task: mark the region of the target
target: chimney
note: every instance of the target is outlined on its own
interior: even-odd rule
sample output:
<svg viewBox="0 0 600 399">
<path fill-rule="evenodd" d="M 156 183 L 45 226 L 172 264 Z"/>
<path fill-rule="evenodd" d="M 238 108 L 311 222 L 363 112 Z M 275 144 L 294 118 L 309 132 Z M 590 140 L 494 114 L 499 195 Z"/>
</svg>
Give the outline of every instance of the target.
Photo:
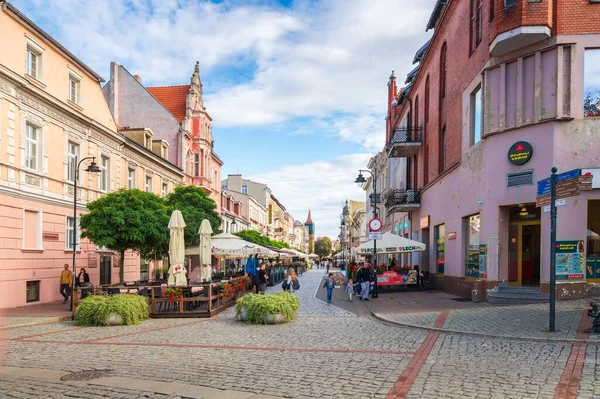
<svg viewBox="0 0 600 399">
<path fill-rule="evenodd" d="M 135 75 L 133 76 L 136 81 L 141 84 L 142 84 L 142 80 L 141 76 L 137 75 Z"/>
</svg>

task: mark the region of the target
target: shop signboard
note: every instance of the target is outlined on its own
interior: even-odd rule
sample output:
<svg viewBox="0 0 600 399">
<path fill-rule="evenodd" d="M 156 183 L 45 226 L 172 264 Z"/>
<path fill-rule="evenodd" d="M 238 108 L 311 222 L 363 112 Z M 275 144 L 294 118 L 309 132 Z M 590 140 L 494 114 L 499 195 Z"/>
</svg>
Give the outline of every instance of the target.
<svg viewBox="0 0 600 399">
<path fill-rule="evenodd" d="M 579 179 L 581 171 L 578 169 L 573 170 L 556 175 L 556 181 L 557 199 L 563 199 L 567 197 L 575 196 L 579 194 L 579 190 L 580 184 Z M 545 206 L 550 204 L 551 185 L 550 178 L 547 178 L 537 182 L 537 197 L 536 206 L 538 207 Z"/>
<path fill-rule="evenodd" d="M 520 166 L 526 164 L 531 158 L 533 153 L 533 149 L 530 143 L 524 141 L 520 141 L 513 144 L 510 148 L 508 152 L 508 159 L 511 164 Z"/>
<path fill-rule="evenodd" d="M 483 278 L 487 278 L 488 277 L 487 268 L 487 245 L 485 244 L 480 244 L 479 249 L 479 277 Z"/>
<path fill-rule="evenodd" d="M 600 258 L 595 258 L 591 257 L 593 258 L 587 258 L 586 261 L 586 279 L 600 279 Z"/>
<path fill-rule="evenodd" d="M 389 270 L 377 275 L 377 285 L 387 285 L 385 286 L 394 285 L 406 285 L 417 284 L 417 275 L 415 270 L 406 270 L 401 273 L 395 271 Z"/>
<path fill-rule="evenodd" d="M 585 264 L 584 245 L 582 240 L 573 240 L 569 241 L 556 241 L 556 280 L 573 280 L 584 279 L 584 268 Z"/>
<path fill-rule="evenodd" d="M 429 228 L 429 215 L 428 215 L 420 218 L 420 227 L 421 229 L 425 229 Z"/>
<path fill-rule="evenodd" d="M 465 262 L 465 276 L 468 277 L 475 277 L 475 278 L 479 277 L 479 260 L 477 259 L 467 259 Z"/>
</svg>

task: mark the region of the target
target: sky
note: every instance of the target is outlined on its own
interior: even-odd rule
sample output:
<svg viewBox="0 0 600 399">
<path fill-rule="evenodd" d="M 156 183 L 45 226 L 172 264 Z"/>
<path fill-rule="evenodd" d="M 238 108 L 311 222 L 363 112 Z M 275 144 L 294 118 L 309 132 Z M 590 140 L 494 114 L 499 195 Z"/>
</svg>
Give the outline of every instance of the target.
<svg viewBox="0 0 600 399">
<path fill-rule="evenodd" d="M 304 222 L 310 208 L 318 235 L 338 239 L 342 203 L 347 199 L 364 201 L 365 193 L 354 181 L 360 169 L 384 146 L 388 76 L 395 70 L 400 88 L 411 69 L 414 53 L 432 36 L 424 30 L 436 0 L 234 0 L 226 1 L 178 0 L 114 0 L 92 1 L 70 0 L 11 0 L 13 4 L 108 81 L 110 61 L 115 61 L 142 78 L 145 86 L 188 84 L 195 62 L 199 61 L 207 111 L 212 117 L 216 152 L 224 162 L 222 174 L 241 173 L 243 177 L 268 184 L 274 194 L 297 220 Z"/>
</svg>

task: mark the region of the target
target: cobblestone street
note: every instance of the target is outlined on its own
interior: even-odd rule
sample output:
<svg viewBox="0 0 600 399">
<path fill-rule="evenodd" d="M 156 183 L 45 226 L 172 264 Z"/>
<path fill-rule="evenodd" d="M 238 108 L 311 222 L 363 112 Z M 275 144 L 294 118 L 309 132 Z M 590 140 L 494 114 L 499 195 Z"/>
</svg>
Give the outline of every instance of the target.
<svg viewBox="0 0 600 399">
<path fill-rule="evenodd" d="M 79 328 L 69 321 L 1 330 L 4 352 L 0 374 L 0 391 L 8 398 L 48 397 L 115 398 L 193 397 L 204 398 L 250 398 L 287 397 L 300 398 L 575 398 L 599 398 L 600 394 L 598 360 L 600 356 L 596 343 L 550 341 L 546 342 L 448 333 L 401 326 L 374 318 L 362 301 L 348 303 L 341 288 L 336 289 L 332 305 L 325 303 L 320 285 L 325 272 L 318 270 L 304 273 L 298 293 L 302 304 L 298 319 L 292 323 L 272 326 L 251 326 L 234 320 L 235 310 L 231 308 L 212 319 L 154 319 L 133 327 Z M 516 337 L 521 330 L 527 337 L 538 319 L 529 320 L 528 307 L 501 308 L 523 321 L 510 326 Z M 457 321 L 449 311 L 423 313 L 422 319 L 426 326 L 440 329 Z M 109 370 L 106 376 L 82 381 L 61 381 L 61 377 L 86 370 Z M 588 338 L 577 331 L 580 327 L 579 320 L 569 328 L 569 337 Z M 474 312 L 492 307 L 482 304 L 463 311 Z M 269 291 L 276 292 L 281 287 L 270 287 Z M 387 299 L 381 296 L 370 303 Z M 493 335 L 493 328 L 485 332 Z"/>
</svg>

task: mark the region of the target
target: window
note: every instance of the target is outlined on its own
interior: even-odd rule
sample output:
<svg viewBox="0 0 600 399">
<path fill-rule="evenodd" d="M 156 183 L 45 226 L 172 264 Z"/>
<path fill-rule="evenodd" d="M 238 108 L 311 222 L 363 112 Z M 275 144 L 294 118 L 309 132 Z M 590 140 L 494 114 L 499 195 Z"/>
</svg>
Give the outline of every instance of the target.
<svg viewBox="0 0 600 399">
<path fill-rule="evenodd" d="M 481 222 L 480 215 L 476 214 L 463 219 L 464 234 L 465 240 L 465 276 L 470 277 L 479 277 L 479 257 L 480 235 L 480 226 Z"/>
<path fill-rule="evenodd" d="M 247 194 L 247 185 L 242 185 L 241 190 L 242 194 Z"/>
<path fill-rule="evenodd" d="M 228 188 L 228 186 L 227 185 L 223 185 L 222 188 L 223 190 L 227 190 Z"/>
<path fill-rule="evenodd" d="M 584 117 L 600 117 L 600 81 L 597 76 L 600 76 L 600 49 L 586 49 L 584 53 L 584 73 L 583 80 L 584 88 L 583 92 L 584 96 Z"/>
<path fill-rule="evenodd" d="M 135 184 L 135 178 L 136 170 L 133 168 L 128 168 L 127 181 L 127 188 L 129 189 L 133 189 L 136 187 Z"/>
<path fill-rule="evenodd" d="M 42 250 L 42 212 L 38 209 L 24 209 L 23 218 L 23 234 L 22 249 L 27 250 Z"/>
<path fill-rule="evenodd" d="M 419 126 L 419 96 L 416 96 L 415 100 L 414 111 L 414 125 L 417 130 Z"/>
<path fill-rule="evenodd" d="M 161 195 L 162 197 L 166 197 L 168 190 L 168 184 L 163 182 L 161 190 Z"/>
<path fill-rule="evenodd" d="M 489 0 L 490 6 L 490 11 L 489 20 L 491 21 L 495 18 L 495 14 L 496 0 Z"/>
<path fill-rule="evenodd" d="M 482 37 L 482 14 L 483 0 L 470 0 L 470 50 L 472 53 L 481 41 Z"/>
<path fill-rule="evenodd" d="M 430 89 L 430 85 L 429 74 L 426 79 L 425 88 L 425 106 L 424 104 L 425 110 L 424 109 L 425 115 L 425 123 L 426 125 L 429 120 L 429 101 L 430 95 L 429 97 Z"/>
<path fill-rule="evenodd" d="M 200 174 L 200 155 L 198 154 L 194 154 L 194 176 L 199 176 Z"/>
<path fill-rule="evenodd" d="M 152 192 L 152 176 L 146 176 L 145 183 L 145 191 L 148 192 Z"/>
<path fill-rule="evenodd" d="M 424 185 L 427 185 L 428 183 L 428 171 L 429 155 L 428 146 L 425 147 L 424 160 L 424 172 L 423 170 L 424 176 Z"/>
<path fill-rule="evenodd" d="M 436 258 L 436 272 L 440 274 L 444 274 L 445 252 L 445 227 L 444 223 L 439 225 L 435 226 L 434 231 L 435 248 Z"/>
<path fill-rule="evenodd" d="M 146 134 L 144 136 L 144 146 L 149 149 L 152 149 L 152 140 L 150 135 Z"/>
<path fill-rule="evenodd" d="M 162 149 L 162 156 L 164 159 L 168 159 L 168 146 L 163 144 Z"/>
<path fill-rule="evenodd" d="M 100 166 L 101 172 L 99 178 L 100 178 L 99 185 L 99 189 L 102 191 L 109 191 L 110 187 L 110 158 L 106 156 L 102 156 Z"/>
<path fill-rule="evenodd" d="M 482 94 L 481 85 L 470 95 L 471 113 L 471 146 L 481 141 L 482 135 L 482 127 L 483 123 L 482 116 Z"/>
<path fill-rule="evenodd" d="M 447 155 L 446 152 L 446 126 L 444 125 L 441 132 L 440 136 L 439 163 L 439 173 L 443 172 L 446 168 Z"/>
<path fill-rule="evenodd" d="M 80 104 L 81 83 L 81 79 L 77 77 L 73 74 L 69 74 L 69 101 L 76 104 Z"/>
<path fill-rule="evenodd" d="M 41 52 L 28 45 L 26 52 L 26 74 L 36 79 L 36 80 L 40 80 Z"/>
<path fill-rule="evenodd" d="M 39 296 L 40 282 L 39 280 L 37 281 L 27 281 L 26 284 L 26 301 L 27 303 L 34 302 L 38 302 L 39 300 Z"/>
<path fill-rule="evenodd" d="M 516 5 L 517 0 L 504 0 L 504 4 L 505 8 L 511 7 Z"/>
<path fill-rule="evenodd" d="M 68 160 L 67 171 L 67 181 L 74 182 L 76 178 L 76 163 L 79 151 L 79 147 L 76 143 L 68 142 L 68 151 L 67 156 Z"/>
<path fill-rule="evenodd" d="M 440 59 L 440 95 L 441 99 L 446 98 L 446 86 L 447 66 L 446 58 L 447 50 L 447 45 L 445 41 L 441 48 Z"/>
<path fill-rule="evenodd" d="M 79 217 L 77 220 L 77 227 L 75 225 L 73 217 L 68 216 L 66 226 L 66 246 L 65 250 L 69 251 L 73 251 L 73 231 L 76 227 L 75 235 L 76 234 L 75 241 L 76 239 L 76 250 L 79 251 L 80 249 L 80 240 L 79 221 Z"/>
<path fill-rule="evenodd" d="M 25 167 L 32 170 L 38 170 L 38 155 L 39 133 L 40 129 L 39 128 L 28 123 L 26 123 L 25 148 Z"/>
</svg>

